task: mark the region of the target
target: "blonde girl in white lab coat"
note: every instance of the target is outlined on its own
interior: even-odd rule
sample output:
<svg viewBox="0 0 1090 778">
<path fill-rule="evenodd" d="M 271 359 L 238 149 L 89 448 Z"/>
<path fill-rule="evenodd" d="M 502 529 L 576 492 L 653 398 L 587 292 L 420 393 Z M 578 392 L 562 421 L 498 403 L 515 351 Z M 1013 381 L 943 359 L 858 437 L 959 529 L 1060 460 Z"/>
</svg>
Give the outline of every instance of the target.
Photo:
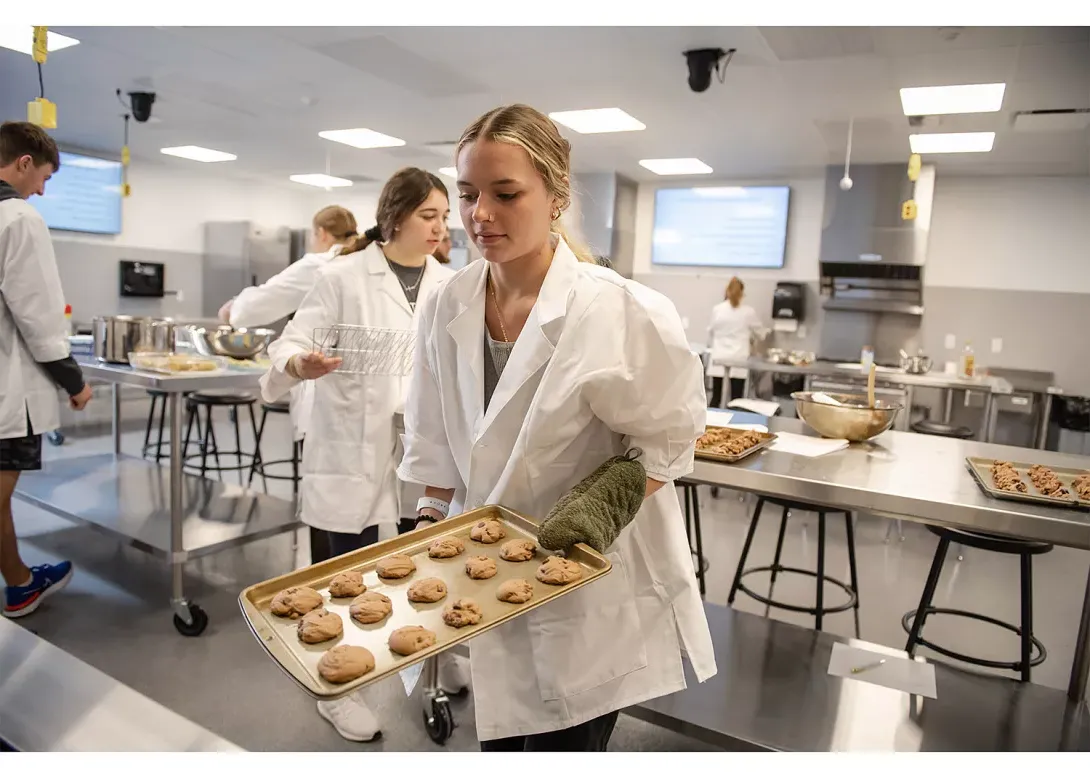
<svg viewBox="0 0 1090 778">
<path fill-rule="evenodd" d="M 706 374 L 713 379 L 711 407 L 724 407 L 727 401 L 742 398 L 748 372 L 745 368 L 725 366 L 725 361 L 744 360 L 749 359 L 753 337 L 761 337 L 764 331 L 758 315 L 751 306 L 742 304 L 744 297 L 744 283 L 738 278 L 733 276 L 727 285 L 724 300 L 713 308 L 708 334 L 710 352 Z M 729 376 L 730 397 L 724 397 L 724 379 Z"/>
<path fill-rule="evenodd" d="M 706 401 L 700 360 L 692 353 L 675 307 L 663 296 L 598 265 L 587 251 L 566 239 L 560 218 L 570 201 L 570 146 L 549 118 L 529 106 L 513 105 L 487 112 L 467 129 L 456 147 L 461 220 L 485 259 L 464 267 L 425 303 L 420 313 L 416 358 L 406 409 L 405 454 L 398 472 L 402 479 L 427 486 L 420 519 L 433 521 L 487 504 L 500 504 L 541 520 L 557 500 L 609 458 L 637 447 L 648 478 L 643 506 L 606 552 L 614 567 L 607 577 L 474 639 L 470 645 L 477 732 L 483 750 L 605 750 L 620 709 L 685 688 L 681 651 L 685 650 L 700 681 L 715 674 L 714 655 L 673 480 L 692 471 L 694 443 L 705 427 Z"/>
<path fill-rule="evenodd" d="M 268 348 L 273 367 L 262 378 L 263 399 L 273 402 L 304 381 L 313 382 L 314 400 L 307 427 L 300 493 L 303 522 L 326 532 L 331 556 L 338 556 L 379 541 L 380 526 L 393 530 L 400 518 L 399 486 L 395 470 L 399 454 L 395 416 L 403 407 L 407 378 L 333 373 L 341 361 L 312 353 L 314 330 L 345 324 L 409 330 L 415 326 L 418 305 L 452 273 L 430 256 L 439 245 L 449 212 L 448 193 L 439 177 L 418 168 L 405 168 L 394 175 L 383 188 L 377 207 L 377 224 L 358 238 L 347 240 L 339 257 L 321 269 L 318 278 L 279 339 Z M 378 722 L 358 693 L 333 701 L 318 702 L 318 710 L 346 739 L 362 741 L 374 739 L 379 733 Z M 448 692 L 460 692 L 468 681 L 452 659 L 440 664 L 440 683 Z"/>
</svg>

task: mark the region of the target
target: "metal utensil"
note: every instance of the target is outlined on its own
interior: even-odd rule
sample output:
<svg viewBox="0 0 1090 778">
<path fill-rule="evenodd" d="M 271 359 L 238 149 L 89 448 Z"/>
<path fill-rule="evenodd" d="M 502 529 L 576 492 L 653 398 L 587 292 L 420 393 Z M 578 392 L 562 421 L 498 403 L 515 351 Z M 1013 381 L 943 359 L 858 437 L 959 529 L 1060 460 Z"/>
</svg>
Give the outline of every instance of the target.
<svg viewBox="0 0 1090 778">
<path fill-rule="evenodd" d="M 870 439 L 888 430 L 893 424 L 899 411 L 903 409 L 903 405 L 877 399 L 872 402 L 864 395 L 825 393 L 840 404 L 834 405 L 814 400 L 814 392 L 796 392 L 791 395 L 796 403 L 796 413 L 806 424 L 824 437 L 860 442 Z"/>
<path fill-rule="evenodd" d="M 886 663 L 886 659 L 881 659 L 874 662 L 851 668 L 850 672 L 854 675 L 874 669 L 883 665 Z"/>
<path fill-rule="evenodd" d="M 868 403 L 870 407 L 874 407 L 875 403 L 875 388 L 876 366 L 873 362 L 871 362 L 868 375 L 867 384 L 867 389 Z"/>
<path fill-rule="evenodd" d="M 900 363 L 901 369 L 907 373 L 912 374 L 925 374 L 931 370 L 933 363 L 932 359 L 920 353 L 915 356 L 909 356 L 902 351 L 902 357 Z"/>
<path fill-rule="evenodd" d="M 199 327 L 189 327 L 190 338 L 195 349 L 204 356 L 218 356 L 239 359 L 251 359 L 264 351 L 275 335 L 274 330 L 262 328 L 249 329 L 245 328 L 235 329 L 228 325 L 223 325 L 214 329 Z"/>
</svg>

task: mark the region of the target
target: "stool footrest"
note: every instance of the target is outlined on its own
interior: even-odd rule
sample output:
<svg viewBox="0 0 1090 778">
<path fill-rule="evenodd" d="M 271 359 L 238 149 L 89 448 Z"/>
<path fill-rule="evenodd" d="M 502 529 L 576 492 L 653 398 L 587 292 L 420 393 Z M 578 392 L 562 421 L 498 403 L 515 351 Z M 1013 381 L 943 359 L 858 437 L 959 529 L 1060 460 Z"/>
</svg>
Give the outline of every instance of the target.
<svg viewBox="0 0 1090 778">
<path fill-rule="evenodd" d="M 817 578 L 817 572 L 800 568 L 779 565 L 755 567 L 744 570 L 740 578 L 737 588 L 755 600 L 763 604 L 785 610 L 813 615 L 817 615 L 818 611 L 816 605 L 807 607 L 773 600 L 757 593 L 745 585 L 742 579 L 753 573 L 764 572 L 789 573 Z M 857 596 L 850 586 L 832 576 L 824 575 L 823 580 L 840 588 L 848 595 L 848 601 L 840 605 L 823 607 L 821 611 L 822 615 L 843 612 L 854 608 L 857 602 Z"/>
<path fill-rule="evenodd" d="M 1008 670 L 1017 672 L 1023 670 L 1021 661 L 1007 662 L 980 658 L 959 653 L 927 641 L 922 634 L 916 637 L 916 643 L 945 656 L 964 662 L 983 667 Z M 958 609 L 927 607 L 924 613 L 925 618 L 936 614 L 954 616 L 976 620 L 994 625 L 1021 636 L 1022 630 L 1014 625 L 986 615 Z M 1047 657 L 1047 652 L 1043 644 L 1035 637 L 1031 636 L 1030 640 L 1037 653 L 1036 659 L 1031 657 L 1030 667 L 1035 667 L 1044 662 Z M 901 627 L 911 635 L 911 626 L 919 609 L 915 609 L 904 614 Z"/>
</svg>

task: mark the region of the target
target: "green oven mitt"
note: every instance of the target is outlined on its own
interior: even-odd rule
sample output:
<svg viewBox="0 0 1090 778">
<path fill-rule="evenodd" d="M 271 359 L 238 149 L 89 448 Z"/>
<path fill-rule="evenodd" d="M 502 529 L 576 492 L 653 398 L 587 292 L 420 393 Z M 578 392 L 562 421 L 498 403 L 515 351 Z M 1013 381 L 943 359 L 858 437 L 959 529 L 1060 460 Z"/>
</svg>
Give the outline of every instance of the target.
<svg viewBox="0 0 1090 778">
<path fill-rule="evenodd" d="M 642 452 L 633 449 L 625 455 L 611 458 L 562 497 L 546 517 L 539 529 L 538 539 L 541 546 L 549 550 L 566 550 L 576 543 L 583 542 L 603 554 L 619 534 L 632 520 L 642 505 L 646 489 L 646 471 L 637 458 Z"/>
</svg>

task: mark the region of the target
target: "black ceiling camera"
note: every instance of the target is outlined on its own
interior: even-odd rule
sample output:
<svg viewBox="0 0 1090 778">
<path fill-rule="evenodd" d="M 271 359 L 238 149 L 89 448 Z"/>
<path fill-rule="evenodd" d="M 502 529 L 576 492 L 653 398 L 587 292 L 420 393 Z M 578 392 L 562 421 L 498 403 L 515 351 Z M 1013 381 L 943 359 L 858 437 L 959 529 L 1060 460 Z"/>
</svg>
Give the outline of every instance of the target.
<svg viewBox="0 0 1090 778">
<path fill-rule="evenodd" d="M 724 80 L 726 68 L 736 49 L 724 50 L 720 48 L 706 48 L 704 49 L 695 49 L 683 52 L 687 62 L 689 74 L 688 83 L 691 90 L 698 93 L 706 91 L 710 85 L 713 71 L 719 70 L 719 79 L 721 84 Z"/>
<path fill-rule="evenodd" d="M 138 122 L 146 122 L 150 119 L 152 112 L 152 106 L 156 98 L 156 94 L 152 92 L 128 92 L 131 102 L 131 107 L 133 118 Z"/>
</svg>

